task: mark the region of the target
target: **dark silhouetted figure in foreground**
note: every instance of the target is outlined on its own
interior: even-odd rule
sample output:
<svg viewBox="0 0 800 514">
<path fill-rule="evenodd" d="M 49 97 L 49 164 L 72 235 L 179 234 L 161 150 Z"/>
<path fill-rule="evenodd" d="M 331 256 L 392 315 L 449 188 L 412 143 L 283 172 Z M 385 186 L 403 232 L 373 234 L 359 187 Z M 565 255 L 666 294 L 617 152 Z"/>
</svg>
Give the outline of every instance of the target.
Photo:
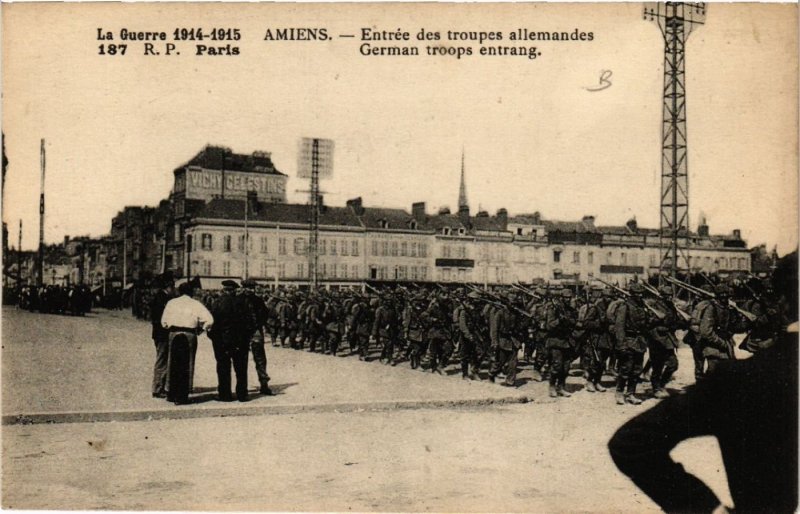
<svg viewBox="0 0 800 514">
<path fill-rule="evenodd" d="M 622 426 L 609 442 L 610 453 L 617 466 L 644 492 L 667 512 L 709 512 L 723 508 L 720 501 L 705 484 L 671 459 L 670 451 L 683 440 L 695 437 L 713 435 L 718 439 L 736 512 L 758 512 L 773 513 L 794 512 L 797 506 L 797 419 L 798 396 L 797 388 L 798 344 L 796 322 L 778 343 L 757 353 L 748 360 L 724 360 L 709 374 L 707 379 L 688 389 L 685 394 L 671 397 Z"/>
</svg>

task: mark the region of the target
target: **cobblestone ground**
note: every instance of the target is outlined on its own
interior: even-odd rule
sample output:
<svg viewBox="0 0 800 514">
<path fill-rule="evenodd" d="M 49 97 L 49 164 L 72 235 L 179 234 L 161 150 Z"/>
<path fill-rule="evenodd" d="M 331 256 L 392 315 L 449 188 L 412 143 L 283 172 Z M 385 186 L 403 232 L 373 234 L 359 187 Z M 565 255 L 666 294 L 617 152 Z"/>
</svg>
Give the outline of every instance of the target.
<svg viewBox="0 0 800 514">
<path fill-rule="evenodd" d="M 31 509 L 264 510 L 407 511 L 648 512 L 658 509 L 612 466 L 605 444 L 617 427 L 656 401 L 649 400 L 639 407 L 614 405 L 612 395 L 583 392 L 578 376 L 569 379 L 575 396 L 554 401 L 546 397 L 546 384 L 530 381 L 530 371 L 523 366 L 520 388 L 510 390 L 490 383 L 461 382 L 457 374 L 441 376 L 344 357 L 333 357 L 267 347 L 273 383 L 281 394 L 275 397 L 257 397 L 243 407 L 277 405 L 326 406 L 348 405 L 346 409 L 225 417 L 211 410 L 215 376 L 209 341 L 203 341 L 198 352 L 197 381 L 199 403 L 185 407 L 198 416 L 187 419 L 3 426 L 3 507 Z M 176 411 L 170 404 L 150 398 L 149 383 L 154 352 L 148 325 L 119 312 L 103 312 L 84 319 L 7 310 L 3 312 L 2 388 L 4 416 L 48 412 L 130 412 L 162 409 Z M 716 440 L 701 438 L 681 444 L 673 454 L 731 504 Z M 691 381 L 691 356 L 682 348 L 680 372 L 673 385 L 678 389 Z M 418 401 L 416 408 L 373 411 L 372 406 L 391 401 Z M 518 395 L 535 399 L 527 404 L 491 404 L 495 400 Z M 463 401 L 484 401 L 484 406 L 460 406 Z M 234 414 L 240 405 L 224 404 Z"/>
</svg>

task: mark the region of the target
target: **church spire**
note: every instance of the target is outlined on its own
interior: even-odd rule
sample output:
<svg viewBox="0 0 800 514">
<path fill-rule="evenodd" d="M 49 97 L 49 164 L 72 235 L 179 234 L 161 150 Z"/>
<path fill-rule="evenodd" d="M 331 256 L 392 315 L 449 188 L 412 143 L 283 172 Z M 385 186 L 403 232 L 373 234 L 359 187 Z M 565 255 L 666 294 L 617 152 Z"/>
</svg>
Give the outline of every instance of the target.
<svg viewBox="0 0 800 514">
<path fill-rule="evenodd" d="M 461 167 L 460 186 L 459 191 L 458 208 L 459 212 L 464 211 L 469 212 L 469 207 L 467 198 L 465 176 L 465 156 L 463 147 L 462 146 Z"/>
</svg>

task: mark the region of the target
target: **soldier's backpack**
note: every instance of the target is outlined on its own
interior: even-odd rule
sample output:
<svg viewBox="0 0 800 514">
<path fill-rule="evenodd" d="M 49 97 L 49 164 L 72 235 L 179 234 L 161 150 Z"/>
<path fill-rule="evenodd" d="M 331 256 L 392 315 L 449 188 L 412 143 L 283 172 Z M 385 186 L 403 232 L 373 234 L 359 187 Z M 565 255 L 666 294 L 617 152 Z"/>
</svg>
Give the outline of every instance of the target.
<svg viewBox="0 0 800 514">
<path fill-rule="evenodd" d="M 689 325 L 689 329 L 698 336 L 700 335 L 700 322 L 706 311 L 712 304 L 710 300 L 702 300 L 696 305 L 691 314 L 691 319 Z"/>
<path fill-rule="evenodd" d="M 616 318 L 617 312 L 620 306 L 625 303 L 625 299 L 619 298 L 610 302 L 606 310 L 606 317 L 611 327 L 616 322 Z"/>
</svg>

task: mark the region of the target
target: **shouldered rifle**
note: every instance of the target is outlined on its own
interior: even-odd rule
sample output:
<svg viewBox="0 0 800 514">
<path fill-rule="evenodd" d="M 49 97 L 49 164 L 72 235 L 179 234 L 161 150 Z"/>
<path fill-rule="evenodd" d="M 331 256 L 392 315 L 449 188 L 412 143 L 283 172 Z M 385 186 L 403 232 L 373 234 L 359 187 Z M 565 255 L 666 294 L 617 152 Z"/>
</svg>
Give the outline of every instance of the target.
<svg viewBox="0 0 800 514">
<path fill-rule="evenodd" d="M 640 283 L 646 291 L 655 297 L 660 299 L 661 296 L 656 288 L 646 282 L 640 282 Z M 676 305 L 674 301 L 670 300 L 670 302 L 677 313 L 686 321 L 691 321 L 691 315 L 684 310 L 680 308 Z"/>
<path fill-rule="evenodd" d="M 593 279 L 611 288 L 626 298 L 631 298 L 632 294 L 624 289 L 620 287 L 596 277 Z M 663 320 L 666 316 L 665 314 L 659 311 L 650 305 L 646 302 L 642 301 L 642 305 L 660 320 Z"/>
<path fill-rule="evenodd" d="M 538 300 L 540 300 L 543 298 L 541 296 L 526 288 L 519 284 L 516 284 L 512 283 L 511 286 L 515 289 L 522 292 L 531 297 Z"/>
<path fill-rule="evenodd" d="M 508 302 L 504 299 L 488 291 L 484 291 L 470 284 L 467 284 L 472 290 L 489 298 L 483 300 L 486 302 L 498 306 L 509 308 L 521 315 L 529 319 L 535 319 L 531 314 Z"/>
<path fill-rule="evenodd" d="M 706 291 L 669 276 L 662 277 L 667 281 L 675 285 L 684 289 L 689 292 L 701 297 L 711 299 L 716 299 L 716 294 Z M 757 316 L 741 308 L 732 300 L 728 298 L 728 307 L 734 310 L 743 316 L 751 322 L 756 320 Z"/>
</svg>

